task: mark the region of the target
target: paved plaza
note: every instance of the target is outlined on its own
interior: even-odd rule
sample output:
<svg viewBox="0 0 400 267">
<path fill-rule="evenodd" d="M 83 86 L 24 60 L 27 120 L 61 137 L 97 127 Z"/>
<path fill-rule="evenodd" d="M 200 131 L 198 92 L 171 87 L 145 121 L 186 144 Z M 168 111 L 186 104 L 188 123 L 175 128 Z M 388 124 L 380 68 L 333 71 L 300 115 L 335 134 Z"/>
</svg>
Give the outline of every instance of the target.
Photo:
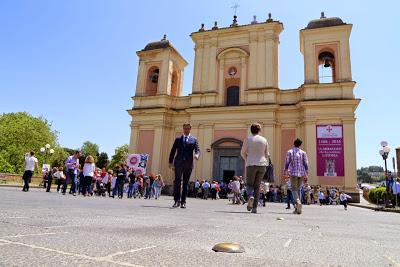
<svg viewBox="0 0 400 267">
<path fill-rule="evenodd" d="M 115 199 L 95 197 L 89 198 L 45 192 L 35 189 L 28 193 L 21 192 L 19 188 L 4 188 L 0 189 L 0 266 L 193 266 L 400 266 L 400 253 L 398 249 L 400 238 L 400 214 L 380 212 L 350 206 L 348 211 L 344 211 L 342 206 L 305 206 L 303 215 L 299 216 L 287 211 L 284 204 L 268 203 L 266 208 L 259 208 L 259 214 L 246 213 L 244 206 L 229 205 L 227 200 L 210 200 L 188 199 L 188 209 L 171 209 L 172 198 L 166 196 L 159 200 L 129 199 Z M 247 252 L 239 254 L 216 253 L 211 250 L 214 244 L 225 241 L 240 242 Z"/>
</svg>

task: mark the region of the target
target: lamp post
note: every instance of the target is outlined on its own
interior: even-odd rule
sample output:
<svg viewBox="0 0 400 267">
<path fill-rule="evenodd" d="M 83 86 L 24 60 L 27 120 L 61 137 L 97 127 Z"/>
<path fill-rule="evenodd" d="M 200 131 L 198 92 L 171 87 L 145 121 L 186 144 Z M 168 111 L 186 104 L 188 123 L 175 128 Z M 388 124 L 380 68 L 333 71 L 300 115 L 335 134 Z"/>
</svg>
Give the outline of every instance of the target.
<svg viewBox="0 0 400 267">
<path fill-rule="evenodd" d="M 385 207 L 388 208 L 389 206 L 389 191 L 388 180 L 387 163 L 387 159 L 390 152 L 390 148 L 387 141 L 383 141 L 379 144 L 381 144 L 382 148 L 379 152 L 383 159 L 385 163 L 385 182 L 386 188 L 385 203 Z"/>
<path fill-rule="evenodd" d="M 51 148 L 50 144 L 46 144 L 45 146 L 40 148 L 40 152 L 44 154 L 45 155 L 44 164 L 46 164 L 47 158 L 50 153 L 51 156 L 54 152 L 54 149 L 51 149 Z"/>
</svg>

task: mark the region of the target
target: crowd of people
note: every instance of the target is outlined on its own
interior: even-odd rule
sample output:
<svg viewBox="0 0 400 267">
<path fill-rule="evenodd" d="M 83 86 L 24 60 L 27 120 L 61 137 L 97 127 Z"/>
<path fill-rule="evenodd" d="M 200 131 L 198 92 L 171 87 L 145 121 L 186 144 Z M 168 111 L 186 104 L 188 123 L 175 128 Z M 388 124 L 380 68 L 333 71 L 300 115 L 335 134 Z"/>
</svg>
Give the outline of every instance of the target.
<svg viewBox="0 0 400 267">
<path fill-rule="evenodd" d="M 175 171 L 174 188 L 174 207 L 186 208 L 186 195 L 215 200 L 222 198 L 227 198 L 234 204 L 247 204 L 247 210 L 257 214 L 257 206 L 265 206 L 267 202 L 286 202 L 288 210 L 293 205 L 295 214 L 302 214 L 302 204 L 307 205 L 317 203 L 321 205 L 342 204 L 347 210 L 347 200 L 351 197 L 337 189 L 324 189 L 316 187 L 311 187 L 308 183 L 308 160 L 306 152 L 300 149 L 302 142 L 299 138 L 295 140 L 293 148 L 287 152 L 284 167 L 284 186 L 276 186 L 262 180 L 267 175 L 271 176 L 271 162 L 266 139 L 260 135 L 261 127 L 257 122 L 250 127 L 252 135 L 245 139 L 241 151 L 241 155 L 246 163 L 246 180 L 241 177 L 236 176 L 228 182 L 208 181 L 208 180 L 189 182 L 193 166 L 193 159 L 199 160 L 200 154 L 199 146 L 196 138 L 190 135 L 191 123 L 184 123 L 183 128 L 183 135 L 176 138 L 171 150 L 169 161 L 169 166 Z M 151 174 L 147 176 L 136 172 L 122 163 L 114 169 L 107 170 L 104 168 L 100 169 L 96 167 L 92 156 L 86 156 L 83 166 L 79 164 L 80 151 L 77 151 L 66 159 L 65 166 L 44 171 L 44 188 L 50 193 L 53 184 L 57 184 L 57 191 L 65 195 L 69 186 L 69 194 L 75 196 L 80 194 L 86 197 L 96 195 L 123 198 L 125 191 L 128 198 L 143 197 L 147 199 L 153 198 L 158 199 L 165 184 L 161 175 Z M 38 164 L 33 152 L 25 155 L 24 191 L 29 191 L 29 183 L 33 173 Z"/>
<path fill-rule="evenodd" d="M 147 176 L 142 174 L 136 175 L 133 169 L 129 168 L 124 164 L 120 164 L 113 170 L 106 170 L 106 168 L 96 168 L 93 157 L 88 155 L 82 168 L 76 160 L 81 156 L 79 150 L 75 154 L 69 157 L 66 162 L 66 168 L 62 167 L 55 167 L 50 170 L 46 170 L 43 174 L 43 188 L 50 193 L 52 189 L 52 185 L 56 185 L 56 192 L 61 193 L 65 195 L 69 186 L 69 194 L 76 195 L 81 195 L 86 197 L 95 196 L 105 196 L 123 198 L 124 192 L 128 198 L 160 199 L 161 191 L 165 185 L 162 176 L 151 174 Z M 249 198 L 246 188 L 246 183 L 242 176 L 235 176 L 229 182 L 219 181 L 197 180 L 189 183 L 188 196 L 196 198 L 217 200 L 222 198 L 227 200 L 233 204 L 246 204 Z M 340 198 L 340 192 L 338 188 L 327 188 L 324 190 L 319 187 L 313 187 L 306 183 L 302 183 L 300 187 L 300 202 L 305 205 L 315 204 L 324 205 L 341 204 L 348 199 Z M 295 203 L 292 194 L 290 179 L 286 179 L 285 186 L 278 186 L 262 181 L 260 184 L 258 206 L 266 206 L 267 202 L 287 203 L 287 210 Z M 37 161 L 32 160 L 32 167 Z M 25 185 L 22 191 L 26 191 Z"/>
<path fill-rule="evenodd" d="M 65 195 L 69 184 L 70 185 L 69 192 L 72 196 L 81 195 L 85 197 L 98 196 L 108 196 L 113 198 L 117 197 L 122 199 L 125 192 L 128 199 L 129 198 L 143 198 L 148 199 L 153 198 L 158 199 L 161 195 L 161 191 L 164 186 L 164 183 L 161 175 L 156 175 L 152 174 L 148 175 L 136 175 L 132 169 L 126 167 L 123 163 L 116 168 L 116 171 L 97 168 L 94 167 L 89 175 L 85 175 L 85 169 L 78 169 L 78 174 L 73 180 L 68 178 L 63 167 L 54 167 L 52 170 L 45 173 L 43 186 L 47 192 L 51 192 L 52 184 L 56 184 L 57 186 L 56 192 Z"/>
<path fill-rule="evenodd" d="M 246 185 L 242 176 L 235 176 L 229 183 L 214 181 L 210 182 L 207 180 L 197 180 L 189 183 L 189 190 L 188 195 L 195 198 L 199 198 L 207 200 L 208 198 L 215 199 L 226 199 L 233 204 L 243 204 L 247 203 L 248 197 L 246 190 Z M 310 205 L 314 204 L 323 205 L 336 205 L 343 204 L 343 202 L 340 198 L 341 191 L 337 188 L 333 187 L 322 188 L 321 186 L 311 186 L 307 183 L 303 183 L 300 187 L 300 200 L 303 205 Z M 258 206 L 266 206 L 266 202 L 287 203 L 287 209 L 290 209 L 290 205 L 294 203 L 291 187 L 290 180 L 286 178 L 286 183 L 282 186 L 278 186 L 262 181 L 260 185 L 260 193 Z M 348 194 L 346 198 L 350 198 Z"/>
<path fill-rule="evenodd" d="M 133 169 L 128 167 L 123 162 L 113 170 L 104 168 L 97 168 L 94 163 L 94 158 L 90 155 L 86 157 L 84 165 L 80 167 L 79 162 L 80 152 L 77 151 L 67 159 L 65 163 L 65 167 L 54 167 L 50 170 L 44 170 L 43 175 L 43 188 L 50 193 L 52 189 L 52 185 L 56 185 L 56 192 L 65 195 L 69 189 L 68 193 L 74 196 L 81 195 L 85 197 L 98 196 L 108 196 L 113 198 L 117 197 L 122 199 L 125 193 L 128 198 L 142 198 L 149 199 L 153 198 L 158 199 L 161 195 L 161 190 L 165 185 L 162 176 L 153 174 L 145 175 L 135 173 Z M 34 156 L 34 152 L 31 152 L 25 159 L 28 170 L 23 176 L 24 182 L 24 186 L 23 191 L 29 191 L 29 184 L 35 167 L 37 168 L 37 160 Z"/>
</svg>

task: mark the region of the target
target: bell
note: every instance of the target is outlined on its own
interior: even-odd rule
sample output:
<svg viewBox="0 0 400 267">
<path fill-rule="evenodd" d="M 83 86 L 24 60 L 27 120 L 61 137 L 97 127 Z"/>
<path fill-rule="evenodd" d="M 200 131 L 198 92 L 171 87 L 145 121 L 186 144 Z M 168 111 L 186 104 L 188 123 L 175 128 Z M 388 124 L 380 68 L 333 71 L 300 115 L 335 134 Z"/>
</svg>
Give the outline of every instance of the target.
<svg viewBox="0 0 400 267">
<path fill-rule="evenodd" d="M 324 67 L 327 68 L 331 67 L 331 63 L 330 59 L 325 59 L 324 62 Z"/>
<path fill-rule="evenodd" d="M 322 61 L 324 65 L 322 65 L 326 68 L 332 67 L 333 63 L 334 57 L 330 52 L 324 52 L 319 55 L 319 60 Z"/>
<path fill-rule="evenodd" d="M 157 83 L 158 81 L 158 73 L 153 73 L 151 76 L 151 82 L 153 83 Z"/>
</svg>

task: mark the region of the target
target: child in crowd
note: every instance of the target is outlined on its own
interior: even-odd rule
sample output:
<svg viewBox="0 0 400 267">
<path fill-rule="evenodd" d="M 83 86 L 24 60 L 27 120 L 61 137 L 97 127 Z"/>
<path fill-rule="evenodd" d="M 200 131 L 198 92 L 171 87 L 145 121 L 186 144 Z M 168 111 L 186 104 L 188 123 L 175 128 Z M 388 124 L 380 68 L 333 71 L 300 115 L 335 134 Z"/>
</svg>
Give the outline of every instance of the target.
<svg viewBox="0 0 400 267">
<path fill-rule="evenodd" d="M 134 191 L 133 196 L 136 200 L 136 196 L 138 196 L 138 198 L 141 198 L 140 189 L 140 177 L 138 177 L 135 182 L 134 185 Z"/>
<path fill-rule="evenodd" d="M 77 190 L 78 190 L 78 196 L 81 192 L 82 193 L 85 181 L 85 176 L 84 178 L 83 170 L 81 169 L 79 169 L 79 176 L 78 174 L 79 180 L 79 186 Z"/>
<path fill-rule="evenodd" d="M 46 192 L 50 192 L 51 187 L 53 179 L 53 175 L 59 170 L 55 167 L 50 171 L 50 169 L 47 174 L 47 185 Z"/>
<path fill-rule="evenodd" d="M 241 202 L 241 197 L 240 186 L 239 177 L 235 176 L 234 177 L 234 181 L 232 183 L 232 191 L 234 195 L 233 202 L 233 204 L 240 204 Z"/>
<path fill-rule="evenodd" d="M 344 191 L 341 191 L 339 197 L 341 205 L 343 205 L 345 210 L 347 210 L 347 203 L 348 199 L 351 199 L 351 197 L 343 192 Z"/>
<path fill-rule="evenodd" d="M 161 195 L 162 188 L 164 187 L 164 182 L 161 174 L 158 174 L 156 178 L 156 186 L 155 199 L 159 199 Z"/>
<path fill-rule="evenodd" d="M 322 189 L 321 188 L 318 194 L 319 202 L 320 206 L 322 206 L 325 202 L 325 195 Z"/>
<path fill-rule="evenodd" d="M 63 185 L 66 178 L 66 175 L 64 174 L 63 167 L 59 167 L 61 168 L 58 168 L 58 170 L 54 175 L 58 181 L 57 182 L 57 192 L 60 192 L 60 189 L 62 185 Z"/>
<path fill-rule="evenodd" d="M 129 180 L 129 184 L 127 196 L 128 198 L 132 198 L 134 193 L 134 185 L 136 180 L 136 176 L 133 171 L 134 170 L 130 169 L 130 172 L 128 176 Z"/>
<path fill-rule="evenodd" d="M 117 193 L 117 189 L 116 182 L 117 178 L 116 174 L 113 174 L 112 177 L 111 182 L 112 198 L 114 198 Z"/>
<path fill-rule="evenodd" d="M 113 170 L 109 170 L 108 172 L 107 187 L 106 185 L 107 189 L 108 195 L 110 198 L 112 195 L 111 196 L 111 191 L 113 187 L 112 186 Z"/>
</svg>

